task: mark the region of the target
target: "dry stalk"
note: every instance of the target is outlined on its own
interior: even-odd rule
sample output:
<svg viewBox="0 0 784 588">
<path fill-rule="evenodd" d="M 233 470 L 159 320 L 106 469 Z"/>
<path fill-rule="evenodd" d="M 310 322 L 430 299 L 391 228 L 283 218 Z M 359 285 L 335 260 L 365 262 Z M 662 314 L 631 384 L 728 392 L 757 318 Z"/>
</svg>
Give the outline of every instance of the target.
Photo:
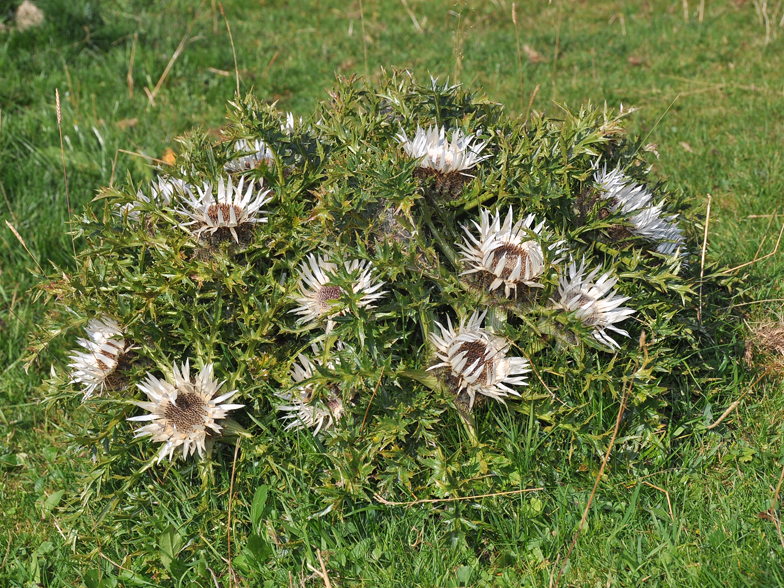
<svg viewBox="0 0 784 588">
<path fill-rule="evenodd" d="M 140 153 L 122 149 L 119 149 L 116 151 L 139 157 L 152 161 L 156 163 L 167 165 L 173 165 L 165 161 L 157 158 L 156 158 Z"/>
<path fill-rule="evenodd" d="M 367 44 L 365 28 L 364 9 L 362 0 L 359 0 L 360 11 L 361 25 L 363 46 L 364 60 L 364 64 L 365 76 L 368 76 L 368 67 L 367 48 Z"/>
<path fill-rule="evenodd" d="M 239 98 L 240 92 L 240 84 L 239 71 L 238 69 L 236 52 L 230 25 L 221 2 L 219 2 L 218 5 L 227 27 L 228 32 L 232 49 L 235 68 L 236 86 L 236 93 Z"/>
<path fill-rule="evenodd" d="M 375 396 L 383 378 L 385 367 L 385 364 L 382 368 L 380 376 L 378 381 L 375 387 L 372 395 L 369 401 L 364 415 L 359 434 L 362 435 L 367 416 L 368 416 L 369 410 Z"/>
<path fill-rule="evenodd" d="M 32 254 L 28 248 L 25 242 L 14 226 L 6 220 L 5 222 L 8 227 L 13 233 L 17 239 L 22 245 L 25 250 L 34 262 L 42 276 L 45 275 L 43 270 L 37 260 Z"/>
<path fill-rule="evenodd" d="M 642 481 L 642 483 L 664 493 L 666 497 L 668 504 L 669 513 L 672 521 L 674 522 L 674 516 L 670 498 L 668 491 L 664 489 L 654 485 L 646 481 Z"/>
<path fill-rule="evenodd" d="M 372 496 L 380 503 L 387 506 L 401 506 L 408 507 L 420 504 L 429 504 L 447 502 L 454 502 L 468 500 L 475 500 L 483 498 L 512 495 L 516 495 L 531 492 L 544 490 L 544 487 L 531 488 L 480 495 L 457 497 L 441 499 L 420 499 L 408 502 L 399 502 L 386 500 L 377 493 Z"/>
<path fill-rule="evenodd" d="M 540 88 L 540 84 L 537 84 L 529 100 L 528 106 L 526 112 L 525 119 L 526 123 L 529 119 L 529 116 L 536 97 L 538 93 Z"/>
<path fill-rule="evenodd" d="M 516 6 L 514 2 L 512 4 L 512 20 L 514 25 L 516 38 L 518 64 L 520 83 L 521 112 L 524 107 L 524 85 L 522 61 L 522 57 L 516 13 Z"/>
<path fill-rule="evenodd" d="M 227 522 L 227 556 L 230 575 L 230 586 L 232 582 L 237 584 L 234 570 L 231 561 L 231 518 L 233 502 L 233 490 L 238 452 L 241 439 L 239 436 L 236 442 L 232 465 L 232 470 L 230 482 L 230 486 Z"/>
<path fill-rule="evenodd" d="M 186 32 L 177 48 L 172 56 L 153 90 L 151 91 L 145 86 L 145 91 L 152 106 L 155 107 L 155 98 L 162 85 L 165 81 L 174 63 L 185 47 L 197 18 L 203 7 L 206 0 L 202 0 L 191 21 Z"/>
<path fill-rule="evenodd" d="M 327 573 L 324 561 L 322 557 L 322 553 L 319 548 L 317 551 L 317 556 L 320 564 L 321 570 L 322 578 L 325 584 L 325 588 L 331 588 L 331 583 L 327 574 Z"/>
<path fill-rule="evenodd" d="M 733 272 L 758 262 L 766 259 L 776 254 L 784 232 L 784 224 L 783 224 L 779 233 L 774 249 L 769 253 L 759 258 L 756 254 L 752 261 L 744 263 L 731 269 L 725 270 L 721 273 L 726 273 Z"/>
<path fill-rule="evenodd" d="M 711 205 L 712 198 L 710 194 L 707 194 L 708 200 L 707 204 L 706 221 L 705 225 L 701 256 L 700 275 L 699 300 L 698 314 L 697 316 L 699 325 L 702 325 L 702 310 L 703 288 L 704 267 L 708 234 L 709 230 Z"/>
<path fill-rule="evenodd" d="M 634 374 L 638 370 L 636 365 L 628 384 L 624 391 L 619 408 L 613 433 L 595 482 L 577 529 L 559 571 L 555 581 L 555 588 L 559 585 L 560 579 L 566 566 L 587 519 L 592 502 L 607 464 L 619 431 L 620 425 L 626 406 L 629 395 L 633 384 Z M 640 338 L 640 345 L 645 355 L 645 360 L 647 363 L 647 347 L 645 341 L 645 332 L 643 332 Z"/>
<path fill-rule="evenodd" d="M 411 19 L 417 32 L 421 34 L 424 32 L 414 13 L 409 6 L 407 0 L 401 0 L 402 5 Z"/>
<path fill-rule="evenodd" d="M 707 427 L 708 430 L 713 429 L 723 422 L 737 407 L 744 398 L 752 391 L 754 386 L 764 377 L 768 374 L 771 368 L 766 368 L 755 380 L 743 394 L 728 407 L 716 421 Z"/>
<path fill-rule="evenodd" d="M 60 140 L 62 164 L 65 186 L 66 199 L 69 223 L 71 220 L 71 212 L 67 174 L 64 153 L 62 126 L 62 117 L 59 90 L 56 88 L 56 110 L 59 133 Z M 72 248 L 74 257 L 76 257 L 74 237 L 72 231 L 71 233 Z"/>
<path fill-rule="evenodd" d="M 134 33 L 133 37 L 133 41 L 129 61 L 129 66 L 126 78 L 127 82 L 128 89 L 130 101 L 133 103 L 134 99 L 134 92 L 133 69 L 136 49 L 138 38 L 138 33 Z"/>
</svg>

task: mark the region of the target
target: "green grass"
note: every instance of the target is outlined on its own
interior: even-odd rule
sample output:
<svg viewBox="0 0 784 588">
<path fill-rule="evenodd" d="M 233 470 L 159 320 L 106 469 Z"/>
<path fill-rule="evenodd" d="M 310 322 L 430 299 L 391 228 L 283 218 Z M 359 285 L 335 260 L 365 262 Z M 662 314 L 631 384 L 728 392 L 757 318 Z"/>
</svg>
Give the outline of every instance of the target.
<svg viewBox="0 0 784 588">
<path fill-rule="evenodd" d="M 652 2 L 634 6 L 619 2 L 529 2 L 517 7 L 519 40 L 547 60 L 533 64 L 522 51 L 522 100 L 517 45 L 510 2 L 408 1 L 423 34 L 398 0 L 354 2 L 314 1 L 294 2 L 225 2 L 236 46 L 242 88 L 299 115 L 310 112 L 338 73 L 378 76 L 379 67 L 411 68 L 421 80 L 429 73 L 480 88 L 518 117 L 538 87 L 533 109 L 558 113 L 556 101 L 574 105 L 587 101 L 642 108 L 628 120 L 631 130 L 659 146 L 653 173 L 692 200 L 713 196 L 707 260 L 732 266 L 751 260 L 764 237 L 761 253 L 771 251 L 781 219 L 749 217 L 775 214 L 782 202 L 784 171 L 781 155 L 784 102 L 782 14 L 770 12 L 770 43 L 752 3 L 708 2 L 700 24 L 692 1 L 687 23 L 681 2 Z M 68 217 L 54 100 L 55 87 L 61 92 L 71 210 L 80 210 L 102 187 L 129 174 L 137 181 L 152 176 L 144 158 L 117 152 L 118 148 L 158 158 L 193 126 L 218 129 L 235 88 L 233 57 L 224 21 L 207 1 L 152 107 L 143 88 L 153 89 L 192 21 L 195 5 L 189 1 L 103 2 L 51 0 L 38 3 L 48 16 L 44 27 L 21 34 L 0 34 L 0 181 L 9 203 L 0 202 L 0 217 L 15 226 L 40 265 L 68 265 L 72 245 L 63 225 Z M 774 586 L 784 584 L 783 549 L 773 523 L 757 516 L 769 507 L 784 457 L 784 404 L 778 379 L 763 379 L 720 428 L 705 429 L 756 377 L 741 361 L 744 340 L 742 322 L 780 313 L 781 303 L 744 306 L 731 315 L 713 351 L 727 358 L 716 366 L 716 382 L 689 382 L 666 432 L 674 445 L 668 463 L 652 468 L 643 481 L 612 460 L 560 584 L 578 586 Z M 246 568 L 272 585 L 325 585 L 306 565 L 319 566 L 316 550 L 324 550 L 332 586 L 542 586 L 557 575 L 592 488 L 599 463 L 581 472 L 567 459 L 534 466 L 543 436 L 500 412 L 519 448 L 518 468 L 546 490 L 536 494 L 406 509 L 369 504 L 332 526 L 315 518 L 307 472 L 286 481 L 289 491 L 257 502 L 256 522 L 251 509 L 258 485 L 273 485 L 263 474 L 238 481 L 233 517 L 239 536 L 251 530 L 260 538 L 231 552 L 245 552 Z M 155 495 L 154 476 L 177 474 L 174 470 L 150 475 L 148 511 L 126 513 L 139 527 L 102 528 L 95 513 L 95 532 L 73 537 L 70 523 L 48 498 L 63 489 L 65 501 L 90 467 L 89 452 L 75 453 L 70 435 L 82 426 L 80 411 L 45 411 L 36 388 L 52 361 L 64 361 L 65 347 L 24 373 L 21 359 L 30 327 L 47 311 L 29 302 L 33 262 L 4 223 L 0 231 L 0 367 L 0 505 L 0 582 L 12 586 L 114 585 L 157 585 L 163 578 L 144 575 L 150 544 L 158 545 L 170 576 L 183 572 L 182 585 L 212 585 L 211 568 L 223 587 L 230 582 L 220 555 L 226 556 L 226 495 L 206 505 Z M 749 290 L 748 300 L 783 297 L 784 255 L 752 265 L 735 287 Z M 167 564 L 178 547 L 194 540 L 202 546 L 191 560 Z M 231 456 L 224 455 L 216 477 L 231 475 Z M 134 42 L 133 100 L 126 80 Z M 191 494 L 184 477 L 180 497 Z"/>
</svg>

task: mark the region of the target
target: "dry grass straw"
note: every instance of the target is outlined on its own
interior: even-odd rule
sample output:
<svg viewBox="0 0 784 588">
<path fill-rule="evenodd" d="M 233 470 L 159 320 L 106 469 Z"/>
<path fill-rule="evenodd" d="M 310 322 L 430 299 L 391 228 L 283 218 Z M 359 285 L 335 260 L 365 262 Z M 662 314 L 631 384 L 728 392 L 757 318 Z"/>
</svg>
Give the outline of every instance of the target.
<svg viewBox="0 0 784 588">
<path fill-rule="evenodd" d="M 368 69 L 367 46 L 367 41 L 365 27 L 364 10 L 363 1 L 359 0 L 360 14 L 361 25 L 363 46 L 364 60 L 364 68 L 365 76 L 368 76 Z"/>
<path fill-rule="evenodd" d="M 240 92 L 240 82 L 237 58 L 234 41 L 229 22 L 226 16 L 222 3 L 219 2 L 218 5 L 220 9 L 221 15 L 223 16 L 228 32 L 232 49 L 233 56 L 235 69 L 236 85 L 236 93 L 239 98 Z"/>
<path fill-rule="evenodd" d="M 407 0 L 401 0 L 402 5 L 413 22 L 414 26 L 418 33 L 422 34 L 424 31 L 422 27 L 418 21 L 414 13 L 409 6 Z"/>
<path fill-rule="evenodd" d="M 56 89 L 56 111 L 60 142 L 62 162 L 62 166 L 64 178 L 66 199 L 69 223 L 72 217 L 70 203 L 68 181 L 64 153 L 64 149 L 62 127 L 62 116 L 60 98 L 58 89 Z M 69 231 L 71 236 L 72 246 L 74 258 L 76 257 L 75 245 L 73 233 Z M 19 234 L 14 231 L 18 235 Z"/>
<path fill-rule="evenodd" d="M 704 236 L 701 253 L 700 277 L 699 298 L 699 305 L 697 317 L 699 324 L 702 324 L 702 311 L 703 289 L 704 268 L 707 242 L 709 230 L 711 203 L 712 198 L 710 194 L 708 194 L 706 221 L 704 231 Z"/>
<path fill-rule="evenodd" d="M 403 502 L 391 501 L 386 500 L 377 493 L 372 496 L 380 503 L 387 506 L 403 506 L 407 508 L 419 504 L 429 504 L 455 502 L 469 500 L 475 500 L 492 497 L 518 495 L 520 494 L 544 490 L 543 486 L 542 487 L 529 488 L 488 494 L 467 496 L 438 499 L 420 499 L 412 501 Z"/>
<path fill-rule="evenodd" d="M 126 78 L 128 88 L 129 98 L 132 103 L 134 102 L 134 92 L 133 69 L 135 57 L 136 48 L 138 39 L 138 33 L 134 33 L 132 46 L 129 61 L 129 66 Z"/>
<path fill-rule="evenodd" d="M 238 453 L 241 438 L 239 436 L 236 441 L 232 465 L 229 494 L 228 512 L 227 517 L 227 557 L 230 576 L 229 577 L 229 585 L 233 584 L 238 585 L 236 575 L 231 562 L 231 520 L 233 501 L 233 491 Z"/>
<path fill-rule="evenodd" d="M 206 1 L 202 0 L 191 21 L 186 32 L 177 48 L 173 54 L 152 92 L 145 86 L 144 90 L 150 102 L 151 106 L 155 107 L 155 98 L 161 87 L 165 81 L 174 63 L 177 59 L 184 49 L 190 37 L 191 32 L 200 13 Z"/>
<path fill-rule="evenodd" d="M 514 26 L 516 38 L 518 64 L 520 89 L 521 112 L 525 106 L 524 97 L 524 81 L 523 76 L 522 55 L 520 42 L 516 12 L 516 5 L 513 1 L 512 6 L 512 19 Z"/>
</svg>

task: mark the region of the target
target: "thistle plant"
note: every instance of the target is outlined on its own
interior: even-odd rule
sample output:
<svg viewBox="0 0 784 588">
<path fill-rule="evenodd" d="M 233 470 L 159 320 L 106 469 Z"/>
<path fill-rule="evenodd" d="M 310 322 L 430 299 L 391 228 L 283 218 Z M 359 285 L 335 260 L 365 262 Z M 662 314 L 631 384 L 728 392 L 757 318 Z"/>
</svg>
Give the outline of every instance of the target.
<svg viewBox="0 0 784 588">
<path fill-rule="evenodd" d="M 177 166 L 158 169 L 155 184 L 138 186 L 132 182 L 102 191 L 98 205 L 85 211 L 77 228 L 85 243 L 72 272 L 55 271 L 39 294 L 53 300 L 54 312 L 37 339 L 32 362 L 53 336 L 69 336 L 88 326 L 68 374 L 58 367 L 43 388 L 51 400 L 90 412 L 79 442 L 92 448 L 95 465 L 75 508 L 87 508 L 88 499 L 113 500 L 112 507 L 145 499 L 135 490 L 152 468 L 169 467 L 210 487 L 214 467 L 231 468 L 234 446 L 240 442 L 237 485 L 249 467 L 274 481 L 295 465 L 312 474 L 311 488 L 326 513 L 381 497 L 445 497 L 517 488 L 531 478 L 512 458 L 520 449 L 508 432 L 519 427 L 538 437 L 541 455 L 567 452 L 578 465 L 595 458 L 612 420 L 595 416 L 631 390 L 625 427 L 635 432 L 619 441 L 629 468 L 665 457 L 667 405 L 685 367 L 684 357 L 700 346 L 692 304 L 697 228 L 694 209 L 649 176 L 643 150 L 622 131 L 623 114 L 587 106 L 552 118 L 537 113 L 528 121 L 506 119 L 502 106 L 454 84 L 417 84 L 408 74 L 395 73 L 371 88 L 354 79 L 342 79 L 310 118 L 299 123 L 249 94 L 230 103 L 223 141 L 198 132 L 183 138 Z M 125 387 L 103 386 L 109 373 L 129 383 Z M 134 434 L 133 420 L 153 419 Z M 96 320 L 112 329 L 98 333 Z M 189 365 L 200 374 L 191 382 Z"/>
</svg>

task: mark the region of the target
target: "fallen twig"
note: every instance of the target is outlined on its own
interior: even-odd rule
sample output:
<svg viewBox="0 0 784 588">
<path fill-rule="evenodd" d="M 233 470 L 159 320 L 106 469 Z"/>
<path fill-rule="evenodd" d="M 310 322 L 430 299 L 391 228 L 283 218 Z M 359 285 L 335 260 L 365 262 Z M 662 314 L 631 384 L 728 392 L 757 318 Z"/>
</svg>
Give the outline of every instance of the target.
<svg viewBox="0 0 784 588">
<path fill-rule="evenodd" d="M 740 265 L 730 269 L 725 270 L 721 273 L 726 273 L 733 272 L 768 258 L 776 254 L 778 250 L 780 242 L 784 233 L 784 224 L 783 224 L 779 233 L 774 249 L 769 253 L 761 257 L 756 256 L 752 261 L 744 263 Z"/>
<path fill-rule="evenodd" d="M 665 494 L 668 504 L 669 513 L 672 521 L 674 522 L 674 516 L 670 498 L 668 491 L 665 490 L 646 481 L 642 481 L 642 483 L 662 492 Z"/>
</svg>

